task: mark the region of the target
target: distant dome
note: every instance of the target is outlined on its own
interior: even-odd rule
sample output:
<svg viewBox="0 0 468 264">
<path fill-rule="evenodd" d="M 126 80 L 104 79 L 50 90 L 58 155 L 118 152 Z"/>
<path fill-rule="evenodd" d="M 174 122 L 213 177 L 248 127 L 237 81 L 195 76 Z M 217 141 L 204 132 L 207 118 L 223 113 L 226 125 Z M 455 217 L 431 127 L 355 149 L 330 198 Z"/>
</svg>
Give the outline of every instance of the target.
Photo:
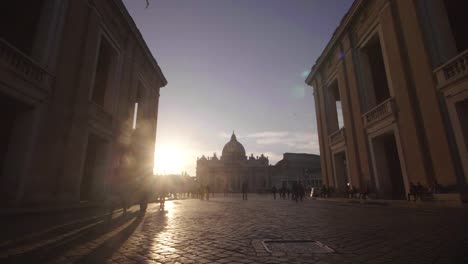
<svg viewBox="0 0 468 264">
<path fill-rule="evenodd" d="M 246 153 L 245 149 L 241 143 L 237 141 L 237 139 L 233 131 L 231 138 L 231 140 L 227 143 L 224 145 L 222 152 L 222 159 L 225 160 L 245 160 L 246 158 Z"/>
</svg>

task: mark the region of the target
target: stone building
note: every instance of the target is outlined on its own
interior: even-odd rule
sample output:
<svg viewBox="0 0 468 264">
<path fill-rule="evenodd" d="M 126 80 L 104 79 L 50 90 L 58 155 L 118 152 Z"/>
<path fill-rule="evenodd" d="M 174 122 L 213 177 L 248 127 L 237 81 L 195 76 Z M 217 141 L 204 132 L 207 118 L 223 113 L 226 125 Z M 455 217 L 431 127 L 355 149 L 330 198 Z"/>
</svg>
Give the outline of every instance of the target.
<svg viewBox="0 0 468 264">
<path fill-rule="evenodd" d="M 319 134 L 322 168 L 325 183 L 340 191 L 344 191 L 348 182 L 360 189 L 366 186 L 380 198 L 403 199 L 408 191 L 411 182 L 431 187 L 436 182 L 441 185 L 441 191 L 449 194 L 436 196 L 436 198 L 466 200 L 468 173 L 468 45 L 466 1 L 434 0 L 356 0 L 342 20 L 322 54 L 315 63 L 305 83 L 313 86 Z"/>
<path fill-rule="evenodd" d="M 320 156 L 318 155 L 302 153 L 283 153 L 283 159 L 277 162 L 274 166 L 270 167 L 269 178 L 270 176 L 271 187 L 276 186 L 276 188 L 286 187 L 291 189 L 293 182 L 301 182 L 305 187 L 310 188 L 308 187 L 318 188 L 322 185 L 322 181 L 320 163 Z"/>
<path fill-rule="evenodd" d="M 36 205 L 71 204 L 76 202 L 98 200 L 104 195 L 110 182 L 121 181 L 152 169 L 153 164 L 159 89 L 168 83 L 121 0 L 35 0 L 31 1 L 2 1 L 0 11 L 0 118 L 2 125 L 0 140 L 0 197 L 3 207 L 12 207 Z"/>
<path fill-rule="evenodd" d="M 235 134 L 233 133 L 229 142 L 226 143 L 222 151 L 222 156 L 218 158 L 215 152 L 212 158 L 203 156 L 197 160 L 196 174 L 197 180 L 202 186 L 209 185 L 211 190 L 215 192 L 222 192 L 226 191 L 233 192 L 241 192 L 242 182 L 247 182 L 249 190 L 253 192 L 258 191 L 264 191 L 270 187 L 269 178 L 269 159 L 262 154 L 260 157 L 254 157 L 253 154 L 247 158 L 245 149 L 241 143 L 237 139 Z"/>
</svg>

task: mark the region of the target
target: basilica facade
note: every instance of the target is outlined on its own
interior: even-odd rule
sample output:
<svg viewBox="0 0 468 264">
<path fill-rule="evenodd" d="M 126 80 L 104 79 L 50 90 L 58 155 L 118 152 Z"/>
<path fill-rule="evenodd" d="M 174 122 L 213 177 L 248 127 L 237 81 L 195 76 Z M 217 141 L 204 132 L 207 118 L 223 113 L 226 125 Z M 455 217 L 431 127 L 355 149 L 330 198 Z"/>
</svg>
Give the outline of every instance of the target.
<svg viewBox="0 0 468 264">
<path fill-rule="evenodd" d="M 241 143 L 237 139 L 235 134 L 233 133 L 229 142 L 226 143 L 222 151 L 222 156 L 218 158 L 216 154 L 211 157 L 207 157 L 203 156 L 197 160 L 197 165 L 196 172 L 197 180 L 201 185 L 210 187 L 210 191 L 219 192 L 241 192 L 244 181 L 248 186 L 248 190 L 252 192 L 259 191 L 263 191 L 270 188 L 269 176 L 269 159 L 262 154 L 260 157 L 254 157 L 252 153 L 250 157 L 247 157 L 245 149 Z"/>
</svg>

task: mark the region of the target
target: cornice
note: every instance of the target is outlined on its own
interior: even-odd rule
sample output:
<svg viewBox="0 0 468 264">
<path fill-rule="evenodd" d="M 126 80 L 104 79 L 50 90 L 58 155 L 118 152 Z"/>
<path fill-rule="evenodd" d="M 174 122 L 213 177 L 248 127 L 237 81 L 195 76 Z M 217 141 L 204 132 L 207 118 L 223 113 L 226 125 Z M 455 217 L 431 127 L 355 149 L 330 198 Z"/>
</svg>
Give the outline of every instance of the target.
<svg viewBox="0 0 468 264">
<path fill-rule="evenodd" d="M 311 71 L 305 81 L 307 84 L 311 85 L 312 80 L 316 74 L 318 70 L 322 65 L 328 56 L 330 52 L 336 43 L 341 37 L 346 29 L 348 28 L 350 24 L 356 16 L 356 13 L 361 9 L 365 2 L 370 0 L 355 0 L 352 5 L 348 11 L 344 16 L 341 21 L 339 25 L 335 30 L 330 40 L 322 53 L 316 61 L 311 70 Z"/>
<path fill-rule="evenodd" d="M 124 19 L 126 21 L 138 43 L 147 57 L 148 57 L 151 63 L 153 68 L 158 75 L 161 82 L 161 88 L 167 85 L 167 81 L 163 73 L 156 60 L 149 49 L 147 45 L 135 23 L 133 19 L 124 5 L 121 0 L 112 0 L 109 2 L 113 2 L 120 12 Z"/>
</svg>

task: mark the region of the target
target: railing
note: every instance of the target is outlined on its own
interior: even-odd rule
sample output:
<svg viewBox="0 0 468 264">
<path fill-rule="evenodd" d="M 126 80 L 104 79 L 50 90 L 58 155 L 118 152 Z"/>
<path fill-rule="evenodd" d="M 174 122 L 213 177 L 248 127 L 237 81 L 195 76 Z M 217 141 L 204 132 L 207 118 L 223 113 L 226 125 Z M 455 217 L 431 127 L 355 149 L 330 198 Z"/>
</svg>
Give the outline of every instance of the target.
<svg viewBox="0 0 468 264">
<path fill-rule="evenodd" d="M 345 140 L 345 129 L 344 127 L 336 131 L 329 135 L 329 145 L 333 145 L 340 142 Z"/>
<path fill-rule="evenodd" d="M 0 65 L 8 68 L 12 70 L 27 80 L 40 87 L 49 90 L 52 84 L 53 76 L 39 65 L 39 64 L 35 62 L 28 56 L 24 54 L 11 45 L 3 39 L 0 38 Z"/>
<path fill-rule="evenodd" d="M 395 111 L 394 102 L 393 98 L 390 98 L 385 101 L 381 103 L 363 115 L 364 126 L 366 127 L 373 123 L 383 119 L 389 115 L 393 115 Z"/>
<path fill-rule="evenodd" d="M 468 50 L 466 50 L 447 62 L 443 65 L 437 68 L 434 72 L 436 73 L 439 84 L 441 84 L 464 74 L 468 73 Z"/>
</svg>

